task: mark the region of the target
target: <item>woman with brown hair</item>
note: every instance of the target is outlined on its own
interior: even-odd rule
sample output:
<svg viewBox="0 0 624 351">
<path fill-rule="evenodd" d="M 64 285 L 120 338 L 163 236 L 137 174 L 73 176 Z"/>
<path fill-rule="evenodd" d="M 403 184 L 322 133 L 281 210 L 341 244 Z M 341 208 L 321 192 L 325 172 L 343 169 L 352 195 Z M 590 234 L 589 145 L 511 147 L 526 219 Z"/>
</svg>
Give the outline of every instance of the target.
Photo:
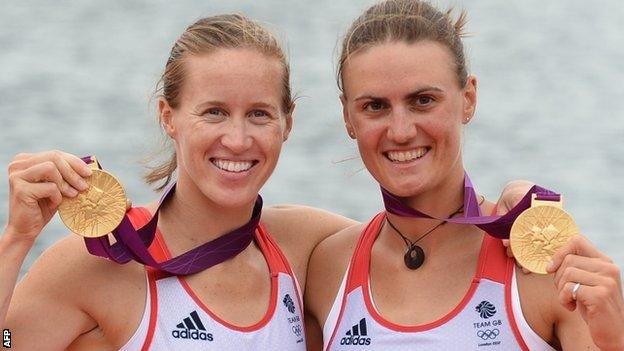
<svg viewBox="0 0 624 351">
<path fill-rule="evenodd" d="M 512 259 L 507 257 L 502 242 L 470 223 L 483 225 L 482 215 L 494 212 L 494 204 L 479 200 L 464 168 L 462 157 L 462 132 L 474 116 L 477 99 L 477 79 L 467 73 L 461 37 L 466 19 L 464 12 L 455 20 L 423 0 L 389 0 L 371 6 L 352 24 L 343 41 L 338 71 L 344 119 L 348 135 L 357 141 L 360 155 L 367 169 L 381 186 L 386 209 L 368 223 L 349 227 L 323 241 L 315 250 L 310 262 L 306 307 L 322 329 L 325 350 L 551 350 L 624 349 L 624 307 L 619 270 L 612 261 L 580 236 L 574 238 L 554 255 L 547 271 L 555 275 L 518 274 Z"/>
</svg>

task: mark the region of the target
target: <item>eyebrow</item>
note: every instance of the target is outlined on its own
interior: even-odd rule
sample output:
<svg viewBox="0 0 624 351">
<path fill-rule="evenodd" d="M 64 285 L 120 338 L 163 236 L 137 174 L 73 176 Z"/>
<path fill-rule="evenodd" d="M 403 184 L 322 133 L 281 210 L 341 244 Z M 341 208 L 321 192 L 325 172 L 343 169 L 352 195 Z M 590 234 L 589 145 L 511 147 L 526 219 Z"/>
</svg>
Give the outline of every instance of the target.
<svg viewBox="0 0 624 351">
<path fill-rule="evenodd" d="M 211 101 L 206 101 L 202 102 L 195 106 L 195 110 L 200 110 L 207 106 L 212 106 L 223 107 L 227 106 L 227 104 L 221 101 L 213 100 L 209 100 Z M 279 108 L 277 108 L 272 104 L 267 103 L 263 102 L 255 102 L 250 105 L 254 108 L 263 108 L 276 110 Z"/>
<path fill-rule="evenodd" d="M 412 100 L 416 98 L 420 95 L 425 92 L 433 91 L 438 92 L 442 92 L 444 91 L 440 88 L 433 86 L 427 86 L 422 88 L 421 88 L 411 93 L 406 96 L 406 100 Z"/>
<path fill-rule="evenodd" d="M 444 91 L 440 88 L 433 86 L 427 86 L 419 88 L 418 89 L 406 95 L 406 99 L 409 100 L 416 98 L 416 97 L 424 92 L 431 91 L 442 92 Z M 388 99 L 369 94 L 365 94 L 354 99 L 354 101 L 365 100 L 365 99 L 376 100 L 386 100 Z"/>
<path fill-rule="evenodd" d="M 205 101 L 198 104 L 194 107 L 194 110 L 198 111 L 209 105 L 212 105 L 220 107 L 226 106 L 224 105 L 226 104 L 220 101 L 212 100 L 210 101 Z"/>
<path fill-rule="evenodd" d="M 269 109 L 278 110 L 278 108 L 272 104 L 263 102 L 257 102 L 252 104 L 252 107 L 259 108 L 264 108 Z"/>
</svg>

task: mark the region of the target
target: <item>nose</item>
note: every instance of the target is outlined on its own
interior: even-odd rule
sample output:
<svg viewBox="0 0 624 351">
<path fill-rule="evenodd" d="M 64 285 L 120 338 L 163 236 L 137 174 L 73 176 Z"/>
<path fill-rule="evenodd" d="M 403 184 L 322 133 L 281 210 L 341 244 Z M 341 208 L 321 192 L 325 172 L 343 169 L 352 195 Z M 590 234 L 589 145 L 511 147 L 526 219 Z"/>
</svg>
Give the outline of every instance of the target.
<svg viewBox="0 0 624 351">
<path fill-rule="evenodd" d="M 398 108 L 400 109 L 393 109 L 389 121 L 390 125 L 388 127 L 387 135 L 388 139 L 398 144 L 402 144 L 408 142 L 417 135 L 417 128 L 415 120 L 406 109 Z"/>
<path fill-rule="evenodd" d="M 221 139 L 221 144 L 230 150 L 235 154 L 239 154 L 242 153 L 250 148 L 252 144 L 252 138 L 249 134 L 247 128 L 245 118 L 231 118 Z"/>
</svg>

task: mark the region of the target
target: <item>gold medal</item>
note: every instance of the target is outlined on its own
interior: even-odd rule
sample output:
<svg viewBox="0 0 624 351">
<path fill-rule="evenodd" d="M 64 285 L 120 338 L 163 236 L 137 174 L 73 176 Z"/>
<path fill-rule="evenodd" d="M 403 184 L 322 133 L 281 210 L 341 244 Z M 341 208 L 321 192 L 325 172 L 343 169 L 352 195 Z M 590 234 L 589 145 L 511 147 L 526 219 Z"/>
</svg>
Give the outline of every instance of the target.
<svg viewBox="0 0 624 351">
<path fill-rule="evenodd" d="M 92 166 L 97 164 L 94 159 L 94 163 L 90 164 L 92 171 L 92 175 L 85 179 L 89 185 L 88 189 L 79 193 L 75 198 L 64 198 L 58 210 L 60 218 L 63 222 L 72 232 L 85 237 L 98 237 L 106 235 L 116 228 L 121 223 L 126 211 L 126 197 L 125 190 L 117 179 L 109 173 Z"/>
<path fill-rule="evenodd" d="M 573 236 L 579 234 L 579 230 L 571 216 L 563 210 L 561 201 L 542 201 L 535 199 L 537 195 L 533 194 L 530 208 L 521 213 L 513 223 L 510 235 L 510 246 L 517 262 L 525 268 L 535 273 L 546 274 L 546 266 L 556 251 L 566 243 Z"/>
</svg>

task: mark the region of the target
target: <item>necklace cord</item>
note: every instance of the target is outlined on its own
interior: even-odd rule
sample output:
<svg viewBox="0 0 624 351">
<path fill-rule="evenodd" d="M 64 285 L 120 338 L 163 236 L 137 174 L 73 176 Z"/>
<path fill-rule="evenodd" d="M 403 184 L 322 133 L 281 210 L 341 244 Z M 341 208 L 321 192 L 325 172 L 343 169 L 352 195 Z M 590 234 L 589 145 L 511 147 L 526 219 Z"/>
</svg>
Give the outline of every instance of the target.
<svg viewBox="0 0 624 351">
<path fill-rule="evenodd" d="M 408 248 L 414 246 L 418 242 L 423 239 L 429 234 L 441 226 L 447 223 L 447 221 L 443 221 L 433 227 L 427 231 L 414 241 L 413 242 L 408 238 L 391 222 L 387 216 L 386 216 L 385 220 L 396 233 L 398 233 L 405 243 Z M 463 212 L 463 203 L 458 209 L 448 216 L 449 219 L 456 215 Z M 478 205 L 480 205 L 485 201 L 485 197 L 480 194 L 481 200 Z"/>
</svg>

